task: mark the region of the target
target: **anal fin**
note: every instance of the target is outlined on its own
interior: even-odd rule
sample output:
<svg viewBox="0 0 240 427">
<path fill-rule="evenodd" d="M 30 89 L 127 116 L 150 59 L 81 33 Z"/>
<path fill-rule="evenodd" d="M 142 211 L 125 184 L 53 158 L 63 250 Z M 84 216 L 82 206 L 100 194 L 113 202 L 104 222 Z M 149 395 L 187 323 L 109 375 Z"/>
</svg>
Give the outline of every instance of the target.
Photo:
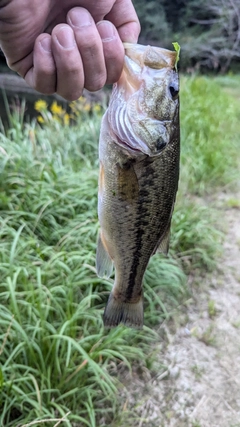
<svg viewBox="0 0 240 427">
<path fill-rule="evenodd" d="M 166 255 L 168 254 L 169 247 L 170 241 L 170 232 L 171 222 L 170 222 L 164 234 L 159 241 L 158 241 L 156 246 L 152 254 L 153 255 L 158 252 L 162 253 Z"/>
<path fill-rule="evenodd" d="M 104 277 L 108 278 L 111 276 L 113 268 L 113 264 L 112 260 L 107 251 L 102 241 L 101 234 L 99 234 L 97 247 L 96 258 L 96 267 L 97 275 L 100 277 Z"/>
<path fill-rule="evenodd" d="M 169 226 L 160 242 L 159 246 L 158 244 L 157 252 L 160 252 L 166 255 L 168 254 L 169 247 L 170 241 L 170 226 Z"/>
<path fill-rule="evenodd" d="M 171 221 L 174 208 L 175 200 L 172 205 L 169 220 L 167 226 L 163 235 L 158 242 L 153 253 L 154 254 L 157 252 L 163 253 L 163 254 L 167 255 L 169 250 L 170 242 L 170 237 Z"/>
</svg>

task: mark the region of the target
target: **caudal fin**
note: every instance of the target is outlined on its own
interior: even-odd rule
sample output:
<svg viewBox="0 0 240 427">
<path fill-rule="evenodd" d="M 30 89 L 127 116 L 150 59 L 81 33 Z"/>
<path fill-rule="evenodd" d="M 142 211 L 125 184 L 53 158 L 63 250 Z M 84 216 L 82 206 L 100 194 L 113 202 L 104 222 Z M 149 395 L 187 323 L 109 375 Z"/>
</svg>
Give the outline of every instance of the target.
<svg viewBox="0 0 240 427">
<path fill-rule="evenodd" d="M 114 297 L 112 293 L 111 293 L 106 307 L 104 313 L 103 318 L 105 327 L 115 327 L 121 323 L 126 326 L 138 329 L 142 329 L 143 325 L 143 300 L 142 296 L 137 303 L 128 303 L 120 301 Z"/>
</svg>

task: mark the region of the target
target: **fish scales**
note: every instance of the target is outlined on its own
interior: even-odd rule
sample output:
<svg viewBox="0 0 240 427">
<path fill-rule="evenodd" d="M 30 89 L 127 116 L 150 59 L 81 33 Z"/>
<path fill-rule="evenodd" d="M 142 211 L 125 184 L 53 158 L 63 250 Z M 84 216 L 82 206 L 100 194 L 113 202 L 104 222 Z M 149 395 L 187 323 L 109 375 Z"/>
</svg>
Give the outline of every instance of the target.
<svg viewBox="0 0 240 427">
<path fill-rule="evenodd" d="M 103 118 L 101 130 L 99 150 L 100 170 L 98 206 L 98 214 L 101 227 L 96 260 L 97 271 L 100 276 L 110 276 L 112 261 L 115 268 L 115 282 L 104 315 L 104 324 L 109 327 L 116 326 L 121 323 L 131 327 L 141 328 L 143 324 L 143 301 L 142 280 L 150 258 L 160 246 L 165 253 L 168 249 L 170 224 L 178 185 L 180 144 L 179 129 L 178 78 L 175 68 L 175 53 L 159 48 L 127 44 L 124 70 L 119 82 L 115 85 L 109 107 Z M 148 53 L 152 48 L 155 56 L 152 69 Z"/>
</svg>

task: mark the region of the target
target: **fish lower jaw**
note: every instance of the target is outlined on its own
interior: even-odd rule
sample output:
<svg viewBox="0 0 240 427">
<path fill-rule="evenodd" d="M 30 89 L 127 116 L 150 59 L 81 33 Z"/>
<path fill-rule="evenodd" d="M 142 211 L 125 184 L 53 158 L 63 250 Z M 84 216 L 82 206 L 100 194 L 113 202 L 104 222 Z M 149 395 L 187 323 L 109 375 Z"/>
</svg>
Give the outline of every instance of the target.
<svg viewBox="0 0 240 427">
<path fill-rule="evenodd" d="M 134 156 L 135 157 L 141 155 L 141 156 L 145 156 L 147 154 L 145 154 L 140 150 L 136 148 L 129 145 L 129 144 L 122 140 L 117 136 L 116 136 L 115 140 L 116 144 L 122 148 L 123 149 L 128 151 L 126 152 L 133 154 Z"/>
</svg>

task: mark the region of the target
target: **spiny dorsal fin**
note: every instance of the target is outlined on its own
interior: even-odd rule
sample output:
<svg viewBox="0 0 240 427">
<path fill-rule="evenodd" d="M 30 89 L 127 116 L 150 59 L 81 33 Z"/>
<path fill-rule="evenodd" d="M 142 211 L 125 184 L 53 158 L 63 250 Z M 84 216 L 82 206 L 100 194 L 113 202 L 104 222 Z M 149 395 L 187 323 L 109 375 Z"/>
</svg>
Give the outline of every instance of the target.
<svg viewBox="0 0 240 427">
<path fill-rule="evenodd" d="M 100 277 L 104 277 L 108 278 L 111 276 L 113 268 L 113 264 L 112 260 L 104 246 L 101 237 L 99 233 L 97 248 L 96 257 L 96 265 L 97 275 Z"/>
</svg>

